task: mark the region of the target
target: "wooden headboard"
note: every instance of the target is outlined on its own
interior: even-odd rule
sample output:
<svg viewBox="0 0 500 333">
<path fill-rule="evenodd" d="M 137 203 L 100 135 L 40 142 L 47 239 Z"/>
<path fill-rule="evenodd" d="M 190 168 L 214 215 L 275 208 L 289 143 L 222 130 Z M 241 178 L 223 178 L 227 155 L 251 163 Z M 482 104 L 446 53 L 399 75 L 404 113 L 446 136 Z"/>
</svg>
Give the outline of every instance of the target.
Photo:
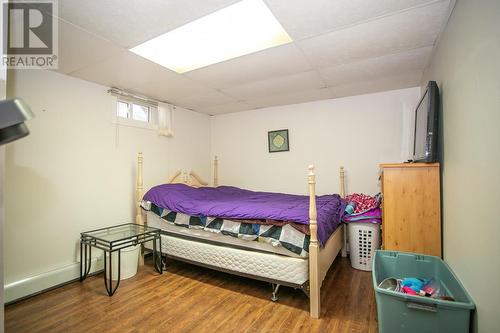
<svg viewBox="0 0 500 333">
<path fill-rule="evenodd" d="M 202 187 L 209 186 L 208 182 L 202 179 L 196 172 L 192 170 L 188 172 L 181 170 L 177 170 L 167 179 L 166 183 L 182 183 L 194 187 Z M 144 193 L 143 192 L 143 157 L 142 152 L 139 152 L 137 159 L 136 191 L 136 221 L 135 223 L 143 225 L 144 221 L 141 211 L 140 207 Z M 218 186 L 218 157 L 215 155 L 213 163 L 213 185 L 214 187 Z"/>
<path fill-rule="evenodd" d="M 193 171 L 187 172 L 181 170 L 177 170 L 173 175 L 168 178 L 167 182 L 168 184 L 173 183 L 181 183 L 194 187 L 203 187 L 208 186 L 208 182 L 204 181 L 198 174 Z"/>
<path fill-rule="evenodd" d="M 172 174 L 167 180 L 166 184 L 175 183 L 182 183 L 194 187 L 204 187 L 209 186 L 208 182 L 202 179 L 196 172 L 192 170 L 188 172 L 182 170 L 178 170 Z M 214 171 L 213 180 L 213 187 L 218 186 L 218 157 L 215 155 L 213 163 L 213 173 Z"/>
</svg>

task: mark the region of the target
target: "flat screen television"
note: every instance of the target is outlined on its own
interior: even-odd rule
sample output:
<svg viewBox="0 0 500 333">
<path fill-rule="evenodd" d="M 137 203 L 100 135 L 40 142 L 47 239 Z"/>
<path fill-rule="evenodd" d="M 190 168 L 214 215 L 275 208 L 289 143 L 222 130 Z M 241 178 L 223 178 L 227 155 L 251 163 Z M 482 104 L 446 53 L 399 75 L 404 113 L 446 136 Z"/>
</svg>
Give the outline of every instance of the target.
<svg viewBox="0 0 500 333">
<path fill-rule="evenodd" d="M 414 144 L 413 149 L 413 162 L 424 162 L 429 163 L 438 161 L 438 136 L 439 96 L 439 90 L 435 81 L 429 81 L 424 93 L 419 102 L 415 112 Z"/>
</svg>

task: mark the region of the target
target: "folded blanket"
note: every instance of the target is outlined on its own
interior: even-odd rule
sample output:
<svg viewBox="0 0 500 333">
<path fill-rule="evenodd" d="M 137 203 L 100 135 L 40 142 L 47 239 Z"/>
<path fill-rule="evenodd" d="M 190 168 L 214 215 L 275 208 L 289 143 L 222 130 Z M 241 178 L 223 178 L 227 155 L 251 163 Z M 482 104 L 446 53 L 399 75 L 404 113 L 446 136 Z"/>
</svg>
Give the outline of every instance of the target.
<svg viewBox="0 0 500 333">
<path fill-rule="evenodd" d="M 229 220 L 220 218 L 208 217 L 191 216 L 161 208 L 144 199 L 140 207 L 155 214 L 168 223 L 177 226 L 192 229 L 201 229 L 208 232 L 216 233 L 248 241 L 256 241 L 270 244 L 275 247 L 280 246 L 302 257 L 308 257 L 310 237 L 303 233 L 292 227 L 293 223 L 287 223 L 283 222 L 281 225 L 252 223 L 256 220 Z M 305 225 L 300 225 L 303 227 L 309 227 Z M 276 221 L 277 224 L 281 222 Z"/>
<path fill-rule="evenodd" d="M 310 230 L 308 225 L 301 224 L 290 221 L 283 221 L 268 219 L 263 220 L 253 219 L 228 219 L 228 220 L 240 223 L 255 224 L 280 226 L 289 225 L 298 231 L 303 233 L 307 235 L 310 235 Z"/>
<path fill-rule="evenodd" d="M 358 222 L 381 223 L 382 221 L 381 209 L 378 207 L 357 214 L 345 215 L 343 217 L 343 221 L 347 223 L 350 222 Z"/>
</svg>

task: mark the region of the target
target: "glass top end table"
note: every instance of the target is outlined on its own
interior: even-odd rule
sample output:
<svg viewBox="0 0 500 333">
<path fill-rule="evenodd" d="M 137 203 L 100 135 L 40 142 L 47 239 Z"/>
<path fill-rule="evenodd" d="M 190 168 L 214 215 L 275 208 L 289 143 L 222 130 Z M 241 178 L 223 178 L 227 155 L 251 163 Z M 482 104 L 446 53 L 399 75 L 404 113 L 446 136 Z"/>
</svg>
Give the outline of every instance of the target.
<svg viewBox="0 0 500 333">
<path fill-rule="evenodd" d="M 104 281 L 107 293 L 110 297 L 115 293 L 120 283 L 121 257 L 121 250 L 133 246 L 152 241 L 153 245 L 153 263 L 155 270 L 162 275 L 161 231 L 159 229 L 132 223 L 128 223 L 109 227 L 103 228 L 81 233 L 80 242 L 80 281 L 85 280 L 90 272 L 91 264 L 91 248 L 94 247 L 105 251 L 104 258 Z M 112 252 L 118 252 L 118 268 L 117 281 L 115 287 L 113 287 L 112 260 Z M 109 280 L 106 274 L 109 272 Z M 109 264 L 107 261 L 109 253 Z"/>
</svg>

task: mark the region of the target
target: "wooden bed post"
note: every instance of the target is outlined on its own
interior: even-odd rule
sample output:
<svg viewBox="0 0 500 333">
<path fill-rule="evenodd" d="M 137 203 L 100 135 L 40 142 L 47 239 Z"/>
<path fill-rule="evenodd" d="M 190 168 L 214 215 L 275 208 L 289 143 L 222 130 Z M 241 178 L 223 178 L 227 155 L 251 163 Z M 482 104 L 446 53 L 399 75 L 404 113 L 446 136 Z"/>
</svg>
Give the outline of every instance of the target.
<svg viewBox="0 0 500 333">
<path fill-rule="evenodd" d="M 213 168 L 213 187 L 217 187 L 218 185 L 218 157 L 216 156 L 214 157 Z"/>
<path fill-rule="evenodd" d="M 142 216 L 141 205 L 142 200 L 143 196 L 143 174 L 142 170 L 143 166 L 143 157 L 142 152 L 139 152 L 137 158 L 137 166 L 136 189 L 136 214 L 135 223 L 137 224 L 144 225 L 144 221 Z M 142 244 L 139 255 L 139 266 L 144 265 L 144 258 Z"/>
<path fill-rule="evenodd" d="M 344 166 L 341 166 L 340 169 L 340 194 L 341 198 L 345 198 L 345 177 Z"/>
<path fill-rule="evenodd" d="M 138 152 L 137 162 L 137 166 L 136 189 L 136 216 L 135 223 L 138 224 L 143 225 L 144 223 L 141 210 L 141 204 L 143 196 L 143 177 L 142 173 L 143 163 L 143 157 L 142 152 Z"/>
<path fill-rule="evenodd" d="M 344 168 L 342 165 L 340 168 L 340 194 L 341 198 L 345 198 L 346 194 L 345 187 L 345 173 Z M 341 256 L 343 257 L 347 257 L 347 228 L 344 228 L 343 231 L 343 245 L 341 251 Z"/>
<path fill-rule="evenodd" d="M 317 210 L 316 206 L 315 179 L 314 166 L 310 164 L 308 176 L 309 192 L 309 209 L 310 231 L 309 260 L 309 276 L 310 298 L 310 316 L 314 318 L 319 318 L 320 306 L 320 289 L 319 266 L 319 246 L 317 236 Z"/>
</svg>

